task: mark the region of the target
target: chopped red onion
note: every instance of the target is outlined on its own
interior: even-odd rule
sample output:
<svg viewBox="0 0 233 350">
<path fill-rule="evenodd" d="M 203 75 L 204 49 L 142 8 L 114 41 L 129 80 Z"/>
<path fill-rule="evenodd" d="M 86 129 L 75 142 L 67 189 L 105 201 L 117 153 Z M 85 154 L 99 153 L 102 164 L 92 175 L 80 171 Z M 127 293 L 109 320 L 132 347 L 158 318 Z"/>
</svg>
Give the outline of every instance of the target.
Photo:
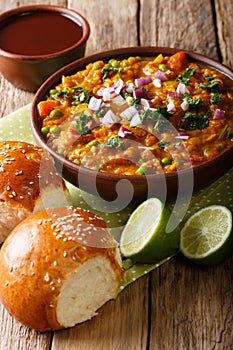
<svg viewBox="0 0 233 350">
<path fill-rule="evenodd" d="M 147 96 L 146 90 L 144 89 L 136 88 L 135 90 L 134 88 L 133 95 L 133 96 L 135 99 L 140 98 L 146 98 Z"/>
<path fill-rule="evenodd" d="M 134 88 L 134 84 L 133 83 L 129 83 L 125 85 L 123 89 L 125 93 L 126 92 L 129 93 L 133 93 Z"/>
<path fill-rule="evenodd" d="M 223 119 L 225 114 L 225 111 L 220 109 L 216 109 L 215 113 L 214 114 L 213 119 L 216 120 Z"/>
<path fill-rule="evenodd" d="M 131 131 L 124 126 L 122 125 L 119 130 L 118 132 L 118 136 L 123 137 L 121 138 L 126 138 L 128 136 L 133 134 Z"/>
<path fill-rule="evenodd" d="M 162 83 L 160 79 L 156 78 L 153 80 L 153 82 L 154 86 L 158 88 L 160 88 L 162 85 Z"/>
<path fill-rule="evenodd" d="M 182 94 L 181 94 L 177 92 L 169 91 L 168 94 L 169 97 L 178 98 L 176 99 L 181 99 L 182 98 Z"/>
<path fill-rule="evenodd" d="M 115 81 L 113 85 L 114 91 L 115 89 L 116 94 L 120 94 L 121 91 L 124 85 L 124 81 L 122 79 L 118 79 L 120 80 Z"/>
<path fill-rule="evenodd" d="M 102 99 L 98 98 L 97 98 L 94 96 L 93 95 L 89 101 L 88 106 L 89 110 L 90 109 L 93 111 L 98 111 L 100 108 L 102 101 Z"/>
<path fill-rule="evenodd" d="M 170 100 L 167 106 L 167 110 L 168 112 L 172 111 L 176 111 L 176 108 L 174 103 L 173 100 L 170 99 Z"/>
<path fill-rule="evenodd" d="M 184 100 L 180 105 L 183 111 L 187 111 L 189 108 L 189 102 L 188 104 L 187 100 Z"/>
<path fill-rule="evenodd" d="M 102 97 L 103 96 L 103 92 L 105 89 L 106 88 L 102 87 L 96 92 L 96 95 Z"/>
<path fill-rule="evenodd" d="M 115 96 L 112 100 L 112 102 L 113 102 L 119 106 L 121 106 L 125 104 L 126 102 L 126 100 L 120 95 Z"/>
<path fill-rule="evenodd" d="M 112 124 L 120 121 L 120 118 L 110 110 L 108 110 L 105 114 L 103 118 L 102 119 L 102 124 L 107 125 L 112 125 Z"/>
<path fill-rule="evenodd" d="M 189 135 L 184 135 L 182 136 L 181 134 L 180 136 L 176 136 L 176 139 L 184 139 L 184 140 L 189 138 Z"/>
<path fill-rule="evenodd" d="M 114 88 L 112 87 L 106 87 L 108 88 L 104 88 L 103 93 L 103 100 L 105 101 L 109 101 L 111 100 L 117 95 Z"/>
<path fill-rule="evenodd" d="M 137 87 L 146 85 L 152 82 L 152 78 L 148 76 L 149 77 L 144 77 L 135 79 L 135 84 Z"/>
<path fill-rule="evenodd" d="M 142 124 L 141 117 L 140 119 L 139 113 L 136 113 L 132 118 L 130 122 L 130 126 L 133 127 L 138 126 L 136 125 Z"/>
<path fill-rule="evenodd" d="M 167 81 L 168 79 L 165 74 L 165 73 L 160 70 L 158 70 L 155 74 L 155 78 L 158 79 L 163 82 L 163 81 Z"/>
<path fill-rule="evenodd" d="M 127 108 L 122 112 L 121 111 L 121 116 L 123 119 L 130 120 L 134 117 L 133 116 L 137 114 L 138 113 L 137 109 L 133 106 L 131 106 Z"/>
<path fill-rule="evenodd" d="M 178 131 L 178 136 L 187 136 L 187 132 L 185 131 L 180 131 L 179 133 Z"/>
<path fill-rule="evenodd" d="M 189 93 L 189 91 L 184 83 L 179 83 L 177 87 L 176 92 L 181 94 L 188 93 Z"/>
<path fill-rule="evenodd" d="M 143 98 L 142 97 L 140 101 L 141 105 L 145 106 L 143 107 L 149 107 L 147 108 L 153 107 L 153 104 L 151 100 Z"/>
</svg>

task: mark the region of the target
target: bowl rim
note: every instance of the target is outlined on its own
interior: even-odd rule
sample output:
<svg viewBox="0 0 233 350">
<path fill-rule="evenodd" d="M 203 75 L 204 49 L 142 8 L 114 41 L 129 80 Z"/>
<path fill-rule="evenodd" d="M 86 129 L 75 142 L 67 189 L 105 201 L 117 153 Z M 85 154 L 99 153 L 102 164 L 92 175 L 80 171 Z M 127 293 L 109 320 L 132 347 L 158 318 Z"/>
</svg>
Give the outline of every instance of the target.
<svg viewBox="0 0 233 350">
<path fill-rule="evenodd" d="M 146 57 L 150 53 L 155 55 L 160 53 L 168 55 L 171 55 L 179 51 L 183 51 L 190 57 L 195 60 L 212 67 L 227 76 L 233 81 L 233 70 L 229 67 L 210 57 L 193 51 L 176 48 L 173 48 L 161 46 L 134 46 L 128 47 L 103 51 L 78 59 L 63 67 L 50 76 L 41 86 L 37 91 L 33 99 L 30 112 L 30 124 L 33 135 L 37 143 L 44 148 L 61 164 L 74 171 L 80 171 L 84 172 L 89 176 L 103 179 L 107 181 L 119 181 L 119 179 L 127 179 L 137 184 L 144 182 L 144 179 L 159 181 L 165 177 L 168 179 L 174 179 L 178 176 L 188 176 L 191 170 L 195 174 L 199 172 L 202 172 L 211 165 L 215 165 L 222 157 L 225 159 L 232 158 L 233 152 L 233 146 L 218 156 L 199 165 L 187 169 L 183 169 L 173 173 L 155 174 L 148 174 L 144 176 L 138 175 L 125 175 L 108 173 L 102 172 L 78 165 L 72 162 L 60 155 L 48 146 L 40 133 L 40 131 L 36 116 L 37 114 L 37 105 L 51 88 L 57 85 L 61 80 L 62 75 L 68 75 L 73 74 L 77 71 L 83 69 L 87 64 L 99 59 L 107 60 L 111 58 L 116 58 L 116 55 L 124 57 L 125 56 L 142 54 L 144 52 Z M 75 69 L 77 65 L 79 69 Z"/>
<path fill-rule="evenodd" d="M 88 39 L 90 35 L 90 27 L 89 23 L 85 17 L 81 14 L 72 9 L 61 6 L 41 4 L 36 5 L 32 5 L 20 6 L 21 7 L 11 9 L 0 14 L 0 25 L 5 22 L 8 23 L 16 17 L 20 16 L 26 13 L 28 14 L 33 13 L 55 13 L 63 15 L 75 23 L 80 25 L 83 31 L 82 36 L 77 42 L 70 46 L 62 50 L 57 51 L 53 52 L 55 53 L 34 55 L 26 54 L 19 54 L 5 50 L 0 47 L 0 55 L 9 58 L 21 60 L 32 60 L 32 61 L 40 59 L 41 60 L 43 59 L 54 58 L 57 56 L 63 55 L 70 51 L 71 51 L 85 43 Z"/>
</svg>

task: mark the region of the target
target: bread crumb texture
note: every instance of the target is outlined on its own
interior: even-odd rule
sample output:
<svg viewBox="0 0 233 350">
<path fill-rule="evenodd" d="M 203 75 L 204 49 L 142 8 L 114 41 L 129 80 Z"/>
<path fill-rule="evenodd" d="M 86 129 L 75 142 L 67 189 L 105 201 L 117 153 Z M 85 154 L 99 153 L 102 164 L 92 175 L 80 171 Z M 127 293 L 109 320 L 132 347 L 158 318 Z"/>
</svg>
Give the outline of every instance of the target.
<svg viewBox="0 0 233 350">
<path fill-rule="evenodd" d="M 0 251 L 0 297 L 3 304 L 12 316 L 26 325 L 40 331 L 54 330 L 71 327 L 95 316 L 98 309 L 109 300 L 114 298 L 124 275 L 118 245 L 110 233 L 103 219 L 86 210 L 72 207 L 64 207 L 44 210 L 31 215 L 16 226 L 4 243 Z"/>
</svg>

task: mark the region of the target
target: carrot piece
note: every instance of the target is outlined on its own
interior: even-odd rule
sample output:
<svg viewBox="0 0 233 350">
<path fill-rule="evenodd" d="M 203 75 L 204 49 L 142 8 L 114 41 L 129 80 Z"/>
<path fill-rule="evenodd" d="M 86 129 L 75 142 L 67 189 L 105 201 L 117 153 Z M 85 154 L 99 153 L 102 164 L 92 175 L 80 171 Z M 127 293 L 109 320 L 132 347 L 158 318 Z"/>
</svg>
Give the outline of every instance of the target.
<svg viewBox="0 0 233 350">
<path fill-rule="evenodd" d="M 186 64 L 187 64 L 187 60 L 185 52 L 181 51 L 178 52 L 171 56 L 170 57 L 167 62 L 167 65 L 171 70 L 180 71 L 185 68 Z"/>
<path fill-rule="evenodd" d="M 37 106 L 39 117 L 43 118 L 44 117 L 48 115 L 53 109 L 55 105 L 55 101 L 49 100 L 47 101 L 43 101 L 39 102 Z"/>
</svg>

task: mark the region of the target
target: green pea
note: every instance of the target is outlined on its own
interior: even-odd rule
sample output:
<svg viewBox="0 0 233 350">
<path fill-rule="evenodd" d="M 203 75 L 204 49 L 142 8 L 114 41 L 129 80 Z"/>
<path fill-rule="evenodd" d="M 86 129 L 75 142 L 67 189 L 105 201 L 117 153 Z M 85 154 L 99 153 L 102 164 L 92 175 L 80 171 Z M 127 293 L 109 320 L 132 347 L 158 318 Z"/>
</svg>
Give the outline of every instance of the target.
<svg viewBox="0 0 233 350">
<path fill-rule="evenodd" d="M 55 119 L 61 117 L 63 114 L 61 110 L 59 109 L 55 109 L 50 112 L 50 117 L 51 119 Z"/>
<path fill-rule="evenodd" d="M 76 165 L 80 165 L 81 163 L 82 162 L 78 159 L 76 159 L 73 161 Z"/>
<path fill-rule="evenodd" d="M 49 93 L 51 94 L 49 95 L 54 95 L 58 92 L 57 91 L 56 89 L 51 89 Z"/>
<path fill-rule="evenodd" d="M 60 155 L 64 155 L 64 154 L 63 150 L 59 149 L 58 150 L 58 154 Z"/>
<path fill-rule="evenodd" d="M 116 68 L 119 67 L 120 64 L 119 61 L 115 60 L 117 59 L 112 59 L 108 62 L 110 63 L 112 67 Z"/>
<path fill-rule="evenodd" d="M 159 64 L 159 69 L 163 71 L 165 71 L 167 68 L 166 64 Z"/>
<path fill-rule="evenodd" d="M 49 131 L 51 132 L 49 133 L 56 134 L 60 131 L 60 128 L 57 126 L 55 125 L 49 128 L 51 129 Z"/>
<path fill-rule="evenodd" d="M 99 167 L 98 166 L 94 166 L 93 165 L 92 170 L 98 171 L 99 169 Z"/>
<path fill-rule="evenodd" d="M 93 70 L 99 70 L 100 69 L 99 65 L 95 64 L 94 66 L 93 64 Z"/>
<path fill-rule="evenodd" d="M 123 59 L 125 60 L 122 60 L 120 64 L 122 67 L 126 67 L 129 66 L 129 63 L 127 59 Z"/>
<path fill-rule="evenodd" d="M 172 159 L 169 157 L 164 157 L 161 161 L 163 165 L 167 165 L 172 164 Z"/>
<path fill-rule="evenodd" d="M 89 142 L 88 145 L 88 146 L 92 147 L 90 146 L 96 146 L 100 143 L 99 142 L 98 140 L 93 140 Z"/>
<path fill-rule="evenodd" d="M 144 175 L 148 173 L 148 169 L 145 165 L 141 165 L 136 171 L 137 174 L 140 175 Z"/>
<path fill-rule="evenodd" d="M 49 130 L 49 128 L 47 127 L 42 127 L 41 129 L 41 133 L 44 137 L 45 136 L 48 134 Z"/>
</svg>

